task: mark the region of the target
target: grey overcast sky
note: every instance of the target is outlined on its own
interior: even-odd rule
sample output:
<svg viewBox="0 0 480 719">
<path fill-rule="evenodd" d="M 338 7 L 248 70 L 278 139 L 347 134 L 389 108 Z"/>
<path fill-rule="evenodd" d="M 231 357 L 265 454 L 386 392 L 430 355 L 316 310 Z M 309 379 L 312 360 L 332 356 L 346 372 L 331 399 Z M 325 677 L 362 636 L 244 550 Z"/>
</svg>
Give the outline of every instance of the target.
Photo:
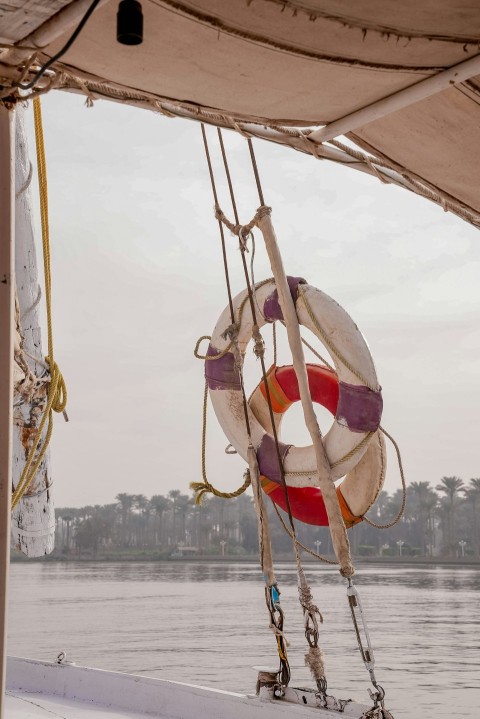
<svg viewBox="0 0 480 719">
<path fill-rule="evenodd" d="M 101 101 L 87 109 L 81 96 L 52 93 L 43 100 L 50 206 L 55 344 L 57 359 L 68 385 L 70 423 L 57 416 L 51 448 L 56 506 L 112 503 L 118 492 L 162 494 L 177 488 L 186 493 L 190 482 L 200 480 L 203 379 L 203 364 L 192 356 L 197 337 L 211 332 L 227 301 L 217 229 L 199 125 Z M 435 485 L 443 475 L 480 476 L 478 448 L 480 384 L 478 362 L 480 347 L 480 233 L 427 201 L 362 174 L 265 143 L 255 143 L 267 203 L 273 207 L 273 218 L 288 274 L 300 275 L 335 299 L 350 313 L 369 343 L 383 390 L 385 408 L 382 424 L 400 443 L 408 481 L 426 480 Z M 207 458 L 210 481 L 223 490 L 239 486 L 245 463 L 224 453 L 226 441 L 210 408 Z M 232 133 L 225 134 L 242 221 L 249 221 L 258 205 L 245 139 Z M 283 439 L 297 444 L 309 444 L 297 405 L 286 416 Z M 239 254 L 227 233 L 234 292 L 243 289 Z M 271 275 L 259 234 L 257 238 L 256 281 Z M 388 492 L 400 486 L 394 454 L 389 448 Z M 223 207 L 230 216 L 217 149 L 213 147 Z M 249 387 L 259 376 L 259 367 L 249 358 Z M 27 126 L 33 155 L 32 108 L 27 111 Z M 325 432 L 329 421 L 323 413 L 318 416 Z M 280 363 L 290 363 L 284 347 Z M 210 130 L 211 143 L 215 145 L 216 130 Z"/>
</svg>

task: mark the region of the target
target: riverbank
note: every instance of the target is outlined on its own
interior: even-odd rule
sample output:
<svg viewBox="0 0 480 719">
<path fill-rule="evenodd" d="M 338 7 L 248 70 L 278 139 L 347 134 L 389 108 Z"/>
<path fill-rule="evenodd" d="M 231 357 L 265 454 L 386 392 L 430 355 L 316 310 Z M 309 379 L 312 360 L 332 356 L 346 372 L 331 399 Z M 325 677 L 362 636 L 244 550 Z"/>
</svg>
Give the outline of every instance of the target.
<svg viewBox="0 0 480 719">
<path fill-rule="evenodd" d="M 34 562 L 61 562 L 73 563 L 96 562 L 100 563 L 111 562 L 136 562 L 213 563 L 226 564 L 249 563 L 258 564 L 258 555 L 218 555 L 202 554 L 183 556 L 177 554 L 151 551 L 124 551 L 99 553 L 95 555 L 85 554 L 53 554 L 38 558 L 30 559 L 16 550 L 12 550 L 10 558 L 11 563 Z M 421 566 L 426 565 L 465 566 L 480 566 L 480 558 L 470 557 L 459 558 L 437 557 L 413 557 L 409 556 L 397 557 L 388 556 L 378 557 L 353 556 L 353 561 L 357 565 Z M 275 556 L 275 562 L 294 562 L 293 556 L 288 553 L 280 553 Z M 301 560 L 306 563 L 319 562 L 316 558 L 304 553 Z M 334 556 L 329 556 L 328 559 L 333 560 Z"/>
</svg>

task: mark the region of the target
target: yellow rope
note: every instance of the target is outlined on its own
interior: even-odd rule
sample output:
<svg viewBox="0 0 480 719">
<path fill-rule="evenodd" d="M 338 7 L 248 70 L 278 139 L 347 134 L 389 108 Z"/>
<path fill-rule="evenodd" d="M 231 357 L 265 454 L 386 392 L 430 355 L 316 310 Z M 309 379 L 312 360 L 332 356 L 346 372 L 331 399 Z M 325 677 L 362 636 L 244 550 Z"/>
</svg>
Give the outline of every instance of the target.
<svg viewBox="0 0 480 719">
<path fill-rule="evenodd" d="M 230 499 L 240 496 L 250 486 L 251 482 L 249 472 L 246 473 L 243 485 L 233 492 L 223 492 L 217 489 L 208 481 L 206 471 L 206 440 L 207 418 L 208 394 L 208 383 L 205 382 L 204 398 L 203 403 L 203 418 L 202 441 L 202 474 L 203 482 L 194 482 L 190 483 L 190 487 L 195 493 L 195 504 L 200 506 L 205 494 L 210 493 L 219 498 Z"/>
<path fill-rule="evenodd" d="M 51 284 L 47 182 L 43 132 L 40 99 L 35 97 L 33 103 L 38 172 L 44 267 L 47 320 L 48 354 L 45 359 L 49 366 L 50 378 L 46 407 L 39 425 L 24 468 L 18 483 L 12 495 L 11 508 L 14 509 L 32 483 L 39 466 L 43 459 L 51 437 L 53 428 L 53 412 L 64 412 L 67 400 L 67 392 L 63 377 L 54 359 L 51 307 Z M 37 453 L 45 427 L 47 426 L 46 434 L 37 455 Z"/>
<path fill-rule="evenodd" d="M 244 483 L 236 490 L 232 492 L 223 492 L 215 488 L 208 480 L 206 470 L 206 439 L 207 417 L 208 395 L 208 385 L 206 381 L 205 386 L 203 404 L 202 452 L 202 474 L 203 482 L 194 482 L 190 483 L 190 488 L 195 492 L 195 503 L 200 505 L 206 493 L 211 493 L 215 496 L 221 498 L 228 499 L 236 497 L 244 493 L 251 483 L 250 477 L 247 471 Z M 218 359 L 230 351 L 234 341 L 230 342 L 227 347 L 216 355 L 210 356 L 199 354 L 199 348 L 200 344 L 204 339 L 211 340 L 211 336 L 203 336 L 198 339 L 194 350 L 194 354 L 196 358 L 204 360 L 213 360 Z M 237 322 L 239 328 L 242 322 L 244 309 L 249 299 L 248 292 L 240 304 Z M 274 281 L 272 277 L 257 284 L 254 289 L 259 289 L 265 285 Z"/>
</svg>

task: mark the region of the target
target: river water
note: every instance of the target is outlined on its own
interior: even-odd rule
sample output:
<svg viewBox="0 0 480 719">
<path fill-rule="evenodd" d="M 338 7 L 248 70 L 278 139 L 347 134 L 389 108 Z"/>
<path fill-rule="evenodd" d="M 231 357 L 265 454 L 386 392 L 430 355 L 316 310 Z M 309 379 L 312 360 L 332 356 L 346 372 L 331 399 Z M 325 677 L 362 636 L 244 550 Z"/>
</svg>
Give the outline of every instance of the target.
<svg viewBox="0 0 480 719">
<path fill-rule="evenodd" d="M 10 578 L 9 654 L 53 661 L 62 649 L 78 664 L 188 682 L 239 692 L 254 692 L 256 677 L 255 665 L 277 666 L 273 635 L 269 631 L 261 575 L 255 563 L 198 563 L 176 562 L 138 563 L 36 563 L 13 563 Z M 416 719 L 464 718 L 477 719 L 480 715 L 480 616 L 478 610 L 480 572 L 478 568 L 368 566 L 357 571 L 356 582 L 366 616 L 375 653 L 377 678 L 386 690 L 386 703 L 395 716 Z M 329 693 L 367 703 L 368 676 L 358 652 L 346 599 L 344 582 L 336 570 L 306 564 L 315 599 L 324 617 L 320 640 L 326 659 Z M 306 645 L 297 594 L 294 564 L 279 564 L 276 572 L 286 616 L 285 631 L 290 642 L 289 657 L 292 670 L 292 686 L 312 685 L 302 660 Z"/>
</svg>

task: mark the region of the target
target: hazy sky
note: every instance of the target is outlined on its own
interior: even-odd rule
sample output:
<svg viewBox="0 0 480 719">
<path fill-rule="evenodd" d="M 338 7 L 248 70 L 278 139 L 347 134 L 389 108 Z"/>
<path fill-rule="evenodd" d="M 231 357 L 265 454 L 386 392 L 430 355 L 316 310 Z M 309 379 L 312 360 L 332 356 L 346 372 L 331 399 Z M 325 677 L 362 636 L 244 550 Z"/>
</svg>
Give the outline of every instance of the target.
<svg viewBox="0 0 480 719">
<path fill-rule="evenodd" d="M 50 205 L 55 343 L 57 360 L 68 384 L 70 423 L 57 416 L 51 452 L 57 506 L 109 503 L 118 492 L 161 494 L 175 488 L 187 493 L 190 482 L 200 480 L 203 379 L 203 363 L 192 356 L 198 336 L 210 333 L 227 302 L 218 234 L 199 125 L 101 101 L 88 110 L 81 96 L 52 93 L 43 100 Z M 384 395 L 383 425 L 401 445 L 408 481 L 429 480 L 434 486 L 443 475 L 479 476 L 478 431 L 480 324 L 480 234 L 470 226 L 423 199 L 359 173 L 259 141 L 255 145 L 267 203 L 273 207 L 273 218 L 288 274 L 301 275 L 338 301 L 351 315 L 368 340 Z M 244 461 L 224 454 L 226 441 L 210 408 L 207 458 L 210 481 L 222 489 L 236 488 L 242 481 Z M 258 205 L 245 139 L 232 133 L 225 134 L 242 222 L 248 222 Z M 287 415 L 282 439 L 299 444 L 309 444 L 297 405 Z M 239 251 L 227 232 L 234 293 L 243 289 Z M 256 281 L 272 274 L 257 231 Z M 394 454 L 389 449 L 388 492 L 400 485 Z M 249 358 L 249 383 L 260 377 L 259 367 Z M 227 215 L 232 214 L 223 188 L 221 203 Z M 33 149 L 31 108 L 26 116 Z M 329 426 L 324 413 L 318 415 L 324 432 Z M 226 186 L 217 163 L 219 184 Z M 215 145 L 216 130 L 210 130 L 211 143 Z M 280 363 L 290 363 L 286 350 Z"/>
</svg>

